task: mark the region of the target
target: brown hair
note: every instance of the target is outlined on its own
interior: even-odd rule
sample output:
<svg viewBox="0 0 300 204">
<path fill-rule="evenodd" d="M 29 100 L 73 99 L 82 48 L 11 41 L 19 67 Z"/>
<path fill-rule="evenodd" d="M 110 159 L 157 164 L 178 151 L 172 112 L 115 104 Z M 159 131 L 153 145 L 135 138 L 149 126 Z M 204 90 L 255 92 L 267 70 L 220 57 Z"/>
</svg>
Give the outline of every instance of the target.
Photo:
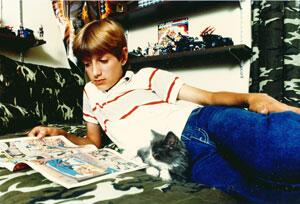
<svg viewBox="0 0 300 204">
<path fill-rule="evenodd" d="M 107 19 L 100 20 L 96 20 L 89 23 L 84 26 L 78 33 L 75 37 L 73 47 L 73 52 L 77 59 L 81 61 L 86 57 L 90 57 L 95 54 L 104 55 L 102 54 L 108 53 L 112 54 L 120 60 L 122 57 L 122 51 L 123 47 L 127 47 L 127 42 L 125 37 L 123 28 L 117 23 L 111 20 Z"/>
</svg>

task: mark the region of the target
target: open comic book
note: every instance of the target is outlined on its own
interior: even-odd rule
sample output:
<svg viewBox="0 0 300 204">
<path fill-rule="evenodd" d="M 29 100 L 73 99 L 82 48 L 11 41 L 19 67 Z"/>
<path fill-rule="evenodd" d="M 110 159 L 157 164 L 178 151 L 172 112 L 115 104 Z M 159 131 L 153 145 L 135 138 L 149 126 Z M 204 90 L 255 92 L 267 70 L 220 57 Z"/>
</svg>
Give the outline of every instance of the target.
<svg viewBox="0 0 300 204">
<path fill-rule="evenodd" d="M 114 177 L 120 174 L 141 169 L 146 167 L 146 165 L 136 161 L 128 160 L 114 150 L 104 148 L 102 149 L 98 149 L 93 145 L 77 146 L 63 136 L 53 136 L 40 139 L 32 137 L 27 137 L 11 139 L 0 140 L 0 166 L 8 169 L 11 171 L 16 171 L 28 167 L 28 166 L 40 173 L 48 179 L 67 188 L 71 188 L 85 185 L 105 179 Z"/>
</svg>

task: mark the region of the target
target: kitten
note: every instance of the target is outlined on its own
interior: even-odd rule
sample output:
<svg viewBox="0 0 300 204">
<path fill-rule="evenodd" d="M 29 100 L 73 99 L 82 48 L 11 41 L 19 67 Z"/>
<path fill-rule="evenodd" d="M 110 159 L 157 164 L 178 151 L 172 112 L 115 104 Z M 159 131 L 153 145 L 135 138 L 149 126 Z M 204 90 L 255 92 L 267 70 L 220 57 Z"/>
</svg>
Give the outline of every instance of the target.
<svg viewBox="0 0 300 204">
<path fill-rule="evenodd" d="M 142 159 L 144 163 L 148 164 L 150 166 L 146 170 L 147 174 L 158 177 L 165 181 L 169 181 L 173 179 L 178 180 L 187 180 L 188 174 L 188 154 L 184 144 L 173 132 L 169 132 L 166 136 L 160 134 L 154 131 L 152 131 L 154 137 L 149 147 L 146 147 L 139 150 L 137 154 Z"/>
</svg>

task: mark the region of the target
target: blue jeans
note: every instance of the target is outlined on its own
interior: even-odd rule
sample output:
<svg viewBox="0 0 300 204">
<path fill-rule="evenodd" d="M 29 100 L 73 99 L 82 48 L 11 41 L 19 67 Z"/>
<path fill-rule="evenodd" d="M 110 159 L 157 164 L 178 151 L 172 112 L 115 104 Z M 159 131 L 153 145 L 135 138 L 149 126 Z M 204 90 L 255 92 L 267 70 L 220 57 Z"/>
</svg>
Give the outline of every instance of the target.
<svg viewBox="0 0 300 204">
<path fill-rule="evenodd" d="M 219 106 L 207 106 L 194 110 L 191 114 L 183 131 L 181 138 L 189 151 L 192 169 L 191 176 L 192 181 L 208 185 L 238 196 L 249 201 L 259 203 L 291 203 L 300 202 L 300 115 L 290 112 L 271 113 L 267 115 L 256 113 L 239 108 Z"/>
</svg>

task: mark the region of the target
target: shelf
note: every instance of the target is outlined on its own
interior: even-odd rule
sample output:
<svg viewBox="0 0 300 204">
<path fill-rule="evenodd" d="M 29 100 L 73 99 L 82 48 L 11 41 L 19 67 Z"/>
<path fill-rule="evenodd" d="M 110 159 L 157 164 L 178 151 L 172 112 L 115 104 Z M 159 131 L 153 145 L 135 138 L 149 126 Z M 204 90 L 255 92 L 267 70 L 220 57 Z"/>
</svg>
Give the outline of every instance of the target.
<svg viewBox="0 0 300 204">
<path fill-rule="evenodd" d="M 146 7 L 142 8 L 137 7 L 133 8 L 128 8 L 128 11 L 124 13 L 115 13 L 110 15 L 110 17 L 117 21 L 126 28 L 138 26 L 160 21 L 164 21 L 170 19 L 174 19 L 174 14 L 179 15 L 190 15 L 195 12 L 206 11 L 210 9 L 214 9 L 219 6 L 222 6 L 226 5 L 230 6 L 234 5 L 238 6 L 240 1 L 236 0 L 237 1 L 163 1 L 159 3 Z"/>
<path fill-rule="evenodd" d="M 188 51 L 173 53 L 166 55 L 162 55 L 143 57 L 129 57 L 129 63 L 132 70 L 136 71 L 143 67 L 157 67 L 165 69 L 174 67 L 178 68 L 179 67 L 185 66 L 188 64 L 194 64 L 198 61 L 205 62 L 211 62 L 223 60 L 228 60 L 232 62 L 237 64 L 241 62 L 250 58 L 252 54 L 251 50 L 247 45 L 241 44 L 242 45 L 237 45 L 220 47 L 204 49 L 199 50 L 195 51 Z"/>
<path fill-rule="evenodd" d="M 38 46 L 46 43 L 46 41 L 42 40 L 37 40 L 22 38 L 17 36 L 0 33 L 0 48 L 4 48 L 8 50 L 20 52 L 22 52 L 30 48 Z"/>
</svg>

